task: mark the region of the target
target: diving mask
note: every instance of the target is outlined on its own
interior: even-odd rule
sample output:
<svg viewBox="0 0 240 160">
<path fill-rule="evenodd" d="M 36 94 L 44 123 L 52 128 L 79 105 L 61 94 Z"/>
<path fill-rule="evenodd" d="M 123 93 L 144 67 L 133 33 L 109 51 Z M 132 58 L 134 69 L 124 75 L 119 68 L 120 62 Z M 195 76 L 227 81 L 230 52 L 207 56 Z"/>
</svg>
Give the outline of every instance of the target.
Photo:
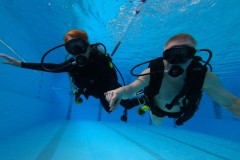
<svg viewBox="0 0 240 160">
<path fill-rule="evenodd" d="M 174 46 L 168 49 L 163 52 L 163 58 L 169 62 L 171 64 L 177 64 L 184 63 L 188 60 L 193 58 L 196 52 L 196 49 L 192 47 L 185 45 L 180 45 L 178 46 Z"/>
<path fill-rule="evenodd" d="M 90 44 L 86 41 L 80 38 L 76 39 L 69 40 L 65 45 L 65 48 L 69 54 L 72 54 L 75 58 L 77 64 L 81 66 L 83 66 L 87 64 L 89 56 L 89 52 L 87 52 L 89 45 Z"/>
<path fill-rule="evenodd" d="M 76 55 L 82 54 L 86 53 L 87 50 L 89 45 L 88 42 L 87 42 L 84 40 L 80 38 L 76 39 L 69 40 L 66 44 L 65 42 L 65 48 L 69 54 Z"/>
</svg>

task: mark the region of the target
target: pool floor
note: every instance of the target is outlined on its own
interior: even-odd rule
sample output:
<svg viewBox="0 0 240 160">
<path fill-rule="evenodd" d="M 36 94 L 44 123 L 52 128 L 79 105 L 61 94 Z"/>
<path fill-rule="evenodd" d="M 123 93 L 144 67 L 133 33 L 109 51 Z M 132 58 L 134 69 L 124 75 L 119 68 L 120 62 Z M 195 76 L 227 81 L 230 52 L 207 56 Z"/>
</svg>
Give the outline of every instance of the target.
<svg viewBox="0 0 240 160">
<path fill-rule="evenodd" d="M 0 147 L 0 159 L 3 160 L 194 160 L 198 159 L 205 160 L 240 160 L 240 143 L 235 142 L 202 134 L 175 129 L 133 124 L 108 122 L 74 121 L 68 121 L 66 122 L 56 122 L 43 125 L 17 134 L 17 135 L 1 140 Z"/>
</svg>

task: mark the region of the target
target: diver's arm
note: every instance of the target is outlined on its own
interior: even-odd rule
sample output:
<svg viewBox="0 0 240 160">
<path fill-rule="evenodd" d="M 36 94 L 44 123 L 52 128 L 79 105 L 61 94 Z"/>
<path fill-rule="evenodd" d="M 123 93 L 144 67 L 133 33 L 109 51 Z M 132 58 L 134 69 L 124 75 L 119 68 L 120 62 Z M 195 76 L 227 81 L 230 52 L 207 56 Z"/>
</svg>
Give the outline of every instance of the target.
<svg viewBox="0 0 240 160">
<path fill-rule="evenodd" d="M 225 89 L 221 83 L 216 75 L 208 71 L 206 74 L 205 81 L 204 80 L 203 90 L 215 101 L 220 105 L 235 115 L 240 118 L 240 99 Z"/>
<path fill-rule="evenodd" d="M 129 98 L 137 92 L 145 87 L 149 84 L 150 76 L 148 75 L 144 76 L 141 76 L 136 80 L 132 83 L 127 86 L 125 86 L 118 88 L 114 90 L 109 91 L 105 93 L 106 98 L 109 103 L 110 109 L 110 111 L 112 111 L 116 109 L 116 108 L 119 104 L 122 98 L 123 99 L 127 99 Z M 142 72 L 142 74 L 144 74 L 149 73 L 150 69 L 149 68 Z"/>
<path fill-rule="evenodd" d="M 150 80 L 150 76 L 148 75 L 144 75 L 146 76 L 139 76 L 138 79 L 133 82 L 127 86 L 123 86 L 122 89 L 123 87 L 123 91 L 121 91 L 125 94 L 124 95 L 122 99 L 127 99 L 136 94 L 139 90 L 143 89 L 148 85 Z M 144 74 L 149 73 L 150 69 L 149 68 L 147 69 L 140 74 Z"/>
<path fill-rule="evenodd" d="M 44 69 L 41 64 L 42 63 L 30 63 L 22 62 L 12 57 L 5 54 L 0 54 L 0 57 L 2 57 L 6 59 L 7 60 L 2 62 L 2 63 L 18 67 L 29 69 L 42 71 L 51 72 L 56 72 L 54 73 L 62 72 L 66 72 L 70 71 L 71 68 L 74 61 L 72 58 L 64 62 L 59 64 L 45 63 L 44 62 L 44 67 L 48 69 L 50 70 L 48 70 Z"/>
<path fill-rule="evenodd" d="M 47 63 L 43 63 L 43 64 L 45 68 L 44 69 L 41 63 L 29 63 L 21 62 L 21 68 L 24 68 L 29 69 L 42 71 L 49 72 L 59 73 L 62 72 L 68 72 L 70 67 L 73 64 L 69 61 L 65 61 L 64 63 L 59 64 Z"/>
</svg>

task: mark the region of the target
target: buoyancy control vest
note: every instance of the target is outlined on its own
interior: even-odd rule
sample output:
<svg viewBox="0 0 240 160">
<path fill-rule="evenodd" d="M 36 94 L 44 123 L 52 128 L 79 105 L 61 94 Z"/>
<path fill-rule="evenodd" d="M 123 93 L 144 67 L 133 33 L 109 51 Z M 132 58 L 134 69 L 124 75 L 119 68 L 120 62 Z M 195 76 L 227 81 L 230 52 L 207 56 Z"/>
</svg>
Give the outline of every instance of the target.
<svg viewBox="0 0 240 160">
<path fill-rule="evenodd" d="M 111 81 L 106 85 L 109 86 L 112 84 L 108 84 L 111 82 L 118 82 L 118 79 L 116 71 L 112 62 L 112 59 L 109 54 L 105 53 L 102 52 L 98 49 L 96 44 L 92 45 L 91 46 L 91 55 L 88 63 L 85 67 L 85 71 L 83 75 L 82 74 L 80 78 L 81 78 L 83 82 L 79 84 L 77 83 L 77 79 L 72 78 L 73 83 L 77 86 L 77 90 L 75 92 L 75 100 L 76 102 L 80 100 L 81 103 L 82 99 L 79 97 L 82 93 L 87 100 L 90 94 L 91 95 L 97 98 L 99 98 L 103 91 L 100 91 L 98 86 L 96 89 L 96 83 L 99 87 L 99 79 L 102 83 L 102 81 L 107 81 L 105 82 Z M 104 74 L 104 76 L 99 76 L 100 73 Z M 102 84 L 101 87 L 104 87 L 107 86 Z"/>
<path fill-rule="evenodd" d="M 162 117 L 167 116 L 171 118 L 176 118 L 176 123 L 177 125 L 181 125 L 192 117 L 198 108 L 198 106 L 202 97 L 202 88 L 204 81 L 205 76 L 207 71 L 207 67 L 203 65 L 199 62 L 201 60 L 197 57 L 194 57 L 194 58 L 189 66 L 188 65 L 187 71 L 187 75 L 184 86 L 183 87 L 178 95 L 173 99 L 171 103 L 167 104 L 166 105 L 165 107 L 170 110 L 175 105 L 179 105 L 181 99 L 182 104 L 180 112 L 174 113 L 164 111 L 157 107 L 154 103 L 154 98 L 158 93 L 161 86 L 162 81 L 164 72 L 164 68 L 163 59 L 162 57 L 156 59 L 149 64 L 150 72 L 151 73 L 155 73 L 150 75 L 150 80 L 149 84 L 146 88 L 145 86 L 144 92 L 146 100 L 146 104 L 150 109 L 152 113 L 153 114 L 159 117 Z"/>
</svg>

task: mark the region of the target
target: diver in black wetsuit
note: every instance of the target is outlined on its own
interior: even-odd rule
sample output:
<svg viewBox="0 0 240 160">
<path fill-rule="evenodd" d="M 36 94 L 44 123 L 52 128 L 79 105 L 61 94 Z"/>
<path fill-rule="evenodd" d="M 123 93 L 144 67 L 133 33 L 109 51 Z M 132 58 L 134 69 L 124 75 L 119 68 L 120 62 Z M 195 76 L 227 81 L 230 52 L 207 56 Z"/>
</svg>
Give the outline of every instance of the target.
<svg viewBox="0 0 240 160">
<path fill-rule="evenodd" d="M 43 59 L 47 54 L 42 57 L 42 63 L 27 63 L 19 61 L 5 54 L 0 54 L 0 56 L 8 60 L 2 63 L 13 65 L 24 68 L 35 70 L 58 73 L 63 72 L 68 72 L 71 79 L 77 88 L 77 90 L 75 93 L 75 102 L 81 102 L 82 100 L 80 96 L 84 95 L 87 100 L 90 95 L 96 98 L 99 98 L 102 105 L 107 112 L 111 112 L 108 103 L 105 98 L 104 92 L 115 89 L 122 86 L 118 82 L 118 78 L 110 56 L 102 51 L 102 49 L 96 44 L 91 45 L 88 41 L 88 37 L 87 33 L 81 30 L 71 30 L 67 32 L 64 38 L 65 44 L 59 46 L 65 46 L 66 50 L 73 56 L 71 58 L 60 64 L 47 63 L 43 63 Z M 130 109 L 135 106 L 139 105 L 139 100 L 135 98 L 133 99 L 122 100 L 120 104 L 126 109 Z M 123 122 L 127 120 L 126 117 L 122 117 Z"/>
</svg>

